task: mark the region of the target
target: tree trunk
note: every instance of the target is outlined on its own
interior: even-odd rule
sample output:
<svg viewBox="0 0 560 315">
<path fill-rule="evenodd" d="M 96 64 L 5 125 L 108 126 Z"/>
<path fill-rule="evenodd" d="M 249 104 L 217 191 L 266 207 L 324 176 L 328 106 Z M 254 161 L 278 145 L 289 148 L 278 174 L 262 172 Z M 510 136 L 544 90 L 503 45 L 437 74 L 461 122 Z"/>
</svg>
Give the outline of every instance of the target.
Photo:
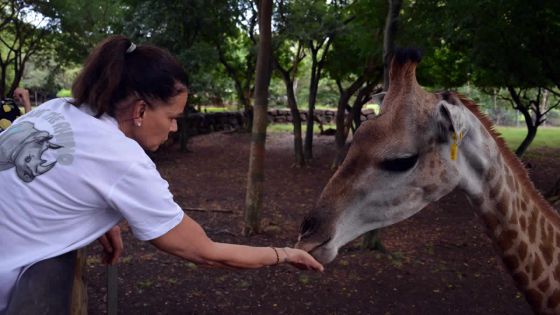
<svg viewBox="0 0 560 315">
<path fill-rule="evenodd" d="M 535 113 L 536 116 L 533 121 L 530 111 L 530 105 L 526 106 L 519 94 L 513 87 L 509 86 L 507 88 L 512 98 L 515 109 L 520 111 L 524 117 L 528 132 L 526 136 L 522 142 L 519 146 L 515 151 L 515 154 L 520 158 L 522 157 L 534 139 L 537 133 L 538 127 L 542 121 L 542 113 L 538 110 L 539 102 L 536 102 L 536 106 Z"/>
<path fill-rule="evenodd" d="M 522 142 L 516 150 L 515 153 L 519 158 L 521 158 L 527 150 L 530 145 L 533 141 L 536 136 L 538 127 L 536 125 L 532 124 L 531 125 L 527 124 L 528 132 L 526 136 Z"/>
<path fill-rule="evenodd" d="M 267 110 L 268 102 L 268 91 L 270 82 L 272 65 L 271 26 L 272 0 L 260 0 L 258 9 L 259 17 L 259 48 L 257 62 L 255 81 L 255 101 L 254 105 L 252 134 L 246 198 L 245 205 L 245 221 L 244 234 L 249 235 L 259 232 L 259 215 L 262 205 L 262 201 L 264 178 L 264 166 L 266 133 L 266 129 L 268 122 Z"/>
<path fill-rule="evenodd" d="M 302 129 L 302 123 L 301 119 L 300 112 L 297 106 L 297 101 L 295 96 L 294 85 L 288 74 L 288 76 L 283 78 L 286 86 L 287 92 L 288 105 L 292 116 L 293 131 L 294 141 L 294 151 L 295 165 L 299 167 L 305 166 L 305 160 L 303 152 Z"/>
<path fill-rule="evenodd" d="M 388 14 L 387 14 L 384 33 L 384 56 L 383 54 L 384 62 L 384 91 L 387 91 L 389 86 L 389 73 L 390 59 L 394 53 L 395 45 L 395 37 L 397 32 L 398 18 L 402 5 L 402 0 L 388 0 L 389 4 Z"/>
<path fill-rule="evenodd" d="M 308 104 L 307 127 L 304 148 L 304 155 L 306 159 L 313 159 L 312 148 L 313 136 L 314 118 L 314 114 L 317 95 L 319 82 L 321 77 L 321 72 L 328 52 L 331 44 L 332 35 L 315 47 L 312 40 L 309 44 L 312 56 L 311 78 L 310 82 Z M 318 59 L 319 50 L 324 46 L 321 58 Z"/>
<path fill-rule="evenodd" d="M 307 129 L 306 132 L 304 147 L 304 155 L 307 160 L 313 159 L 312 148 L 313 139 L 314 119 L 314 113 L 319 80 L 317 70 L 318 67 L 317 62 L 316 52 L 311 52 L 313 53 L 312 60 L 312 64 L 310 84 L 309 90 L 308 105 L 308 110 L 306 124 Z"/>
<path fill-rule="evenodd" d="M 6 91 L 7 69 L 7 64 L 2 63 L 0 69 L 1 73 L 0 74 L 0 98 L 3 99 L 8 95 L 6 95 Z"/>
<path fill-rule="evenodd" d="M 336 133 L 335 137 L 336 149 L 336 154 L 335 159 L 331 165 L 331 169 L 336 169 L 340 165 L 344 158 L 346 149 L 345 150 L 347 135 L 348 137 L 348 129 L 345 122 L 346 114 L 346 109 L 348 105 L 350 99 L 353 94 L 360 88 L 364 81 L 364 75 L 361 75 L 347 89 L 342 89 L 339 83 L 340 91 L 340 95 L 337 108 L 336 119 Z M 349 118 L 351 124 L 351 115 Z"/>
</svg>

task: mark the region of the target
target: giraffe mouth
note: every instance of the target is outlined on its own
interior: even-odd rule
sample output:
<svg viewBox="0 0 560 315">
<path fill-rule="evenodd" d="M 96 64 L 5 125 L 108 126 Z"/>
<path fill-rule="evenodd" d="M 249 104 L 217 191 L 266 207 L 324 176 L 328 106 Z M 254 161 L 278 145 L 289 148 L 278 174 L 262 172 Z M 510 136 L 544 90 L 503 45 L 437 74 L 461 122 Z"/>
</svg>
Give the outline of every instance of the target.
<svg viewBox="0 0 560 315">
<path fill-rule="evenodd" d="M 313 255 L 313 252 L 319 250 L 328 243 L 332 240 L 332 237 L 328 237 L 327 239 L 322 242 L 315 245 L 311 247 L 305 246 L 310 244 L 308 242 L 306 245 L 305 241 L 301 241 L 301 240 L 296 243 L 295 247 L 298 248 L 302 249 Z"/>
<path fill-rule="evenodd" d="M 317 249 L 322 247 L 327 244 L 327 243 L 331 241 L 332 237 L 328 237 L 326 240 L 312 248 L 312 249 L 308 251 L 310 253 Z"/>
</svg>

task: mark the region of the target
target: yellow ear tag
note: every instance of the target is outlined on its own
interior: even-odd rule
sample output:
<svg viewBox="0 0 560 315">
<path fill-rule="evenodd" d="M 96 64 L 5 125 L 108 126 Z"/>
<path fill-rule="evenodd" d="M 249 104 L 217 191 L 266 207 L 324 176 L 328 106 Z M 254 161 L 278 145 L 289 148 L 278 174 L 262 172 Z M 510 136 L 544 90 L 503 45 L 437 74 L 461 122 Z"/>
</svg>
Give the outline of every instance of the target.
<svg viewBox="0 0 560 315">
<path fill-rule="evenodd" d="M 454 132 L 452 135 L 453 143 L 451 144 L 450 151 L 450 156 L 451 160 L 456 160 L 457 158 L 458 153 L 457 134 Z M 460 135 L 462 138 L 462 133 Z"/>
</svg>

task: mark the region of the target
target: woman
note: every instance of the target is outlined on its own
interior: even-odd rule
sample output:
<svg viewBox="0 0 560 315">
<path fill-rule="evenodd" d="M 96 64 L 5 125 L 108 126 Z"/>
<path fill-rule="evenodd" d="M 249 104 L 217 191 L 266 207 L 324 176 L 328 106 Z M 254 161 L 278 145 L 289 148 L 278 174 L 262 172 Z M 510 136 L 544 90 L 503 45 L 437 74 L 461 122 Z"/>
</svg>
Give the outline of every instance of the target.
<svg viewBox="0 0 560 315">
<path fill-rule="evenodd" d="M 149 241 L 159 249 L 201 265 L 241 268 L 257 268 L 285 262 L 304 269 L 323 270 L 322 266 L 306 252 L 291 248 L 254 247 L 213 242 L 196 222 L 187 216 L 174 201 L 167 184 L 161 177 L 144 150 L 154 151 L 167 139 L 169 132 L 177 131 L 177 118 L 182 115 L 187 99 L 186 75 L 177 61 L 168 52 L 153 46 L 136 46 L 124 36 L 113 36 L 100 43 L 87 59 L 83 69 L 72 86 L 73 100 L 57 99 L 45 103 L 19 119 L 0 136 L 0 182 L 4 183 L 0 197 L 0 297 L 0 310 L 15 312 L 11 305 L 25 305 L 30 285 L 27 279 L 51 273 L 28 268 L 41 260 L 51 269 L 50 258 L 66 261 L 67 253 L 84 246 L 99 238 L 106 249 L 109 263 L 115 263 L 123 247 L 117 223 L 126 218 L 134 235 L 141 240 Z"/>
</svg>

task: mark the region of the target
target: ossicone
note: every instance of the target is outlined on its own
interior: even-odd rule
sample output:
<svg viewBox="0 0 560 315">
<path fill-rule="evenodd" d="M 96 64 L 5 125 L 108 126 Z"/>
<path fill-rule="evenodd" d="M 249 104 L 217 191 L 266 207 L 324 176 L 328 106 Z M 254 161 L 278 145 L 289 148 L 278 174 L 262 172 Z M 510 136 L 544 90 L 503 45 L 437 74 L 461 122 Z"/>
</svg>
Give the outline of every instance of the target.
<svg viewBox="0 0 560 315">
<path fill-rule="evenodd" d="M 422 55 L 421 51 L 419 49 L 413 48 L 397 48 L 394 53 L 393 58 L 393 62 L 399 65 L 403 65 L 409 63 L 417 64 L 421 61 Z"/>
</svg>

